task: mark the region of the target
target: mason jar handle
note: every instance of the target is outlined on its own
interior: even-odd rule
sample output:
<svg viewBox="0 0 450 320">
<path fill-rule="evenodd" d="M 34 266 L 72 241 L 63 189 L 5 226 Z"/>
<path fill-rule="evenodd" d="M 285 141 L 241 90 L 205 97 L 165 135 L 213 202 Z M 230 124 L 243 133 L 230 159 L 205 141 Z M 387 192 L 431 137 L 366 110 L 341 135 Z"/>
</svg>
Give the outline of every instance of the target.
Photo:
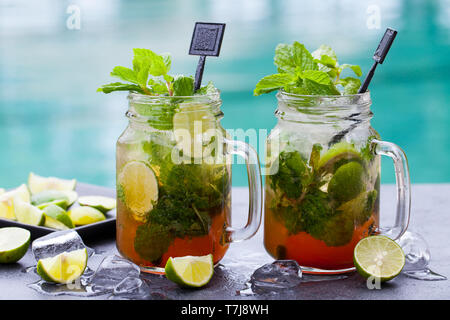
<svg viewBox="0 0 450 320">
<path fill-rule="evenodd" d="M 381 228 L 382 234 L 383 234 L 395 240 L 401 237 L 408 227 L 410 216 L 411 197 L 410 178 L 407 158 L 403 150 L 395 144 L 388 142 L 373 139 L 372 142 L 375 146 L 375 154 L 384 155 L 392 158 L 394 163 L 397 191 L 397 212 L 395 221 L 395 225 L 391 228 Z"/>
<path fill-rule="evenodd" d="M 259 158 L 257 153 L 251 146 L 246 143 L 239 141 L 227 139 L 224 139 L 227 154 L 238 155 L 244 158 L 247 169 L 249 189 L 249 206 L 248 219 L 246 225 L 242 228 L 236 229 L 229 226 L 226 230 L 226 238 L 227 242 L 239 242 L 250 238 L 255 235 L 259 228 L 261 223 L 263 197 L 262 186 L 262 182 Z"/>
</svg>

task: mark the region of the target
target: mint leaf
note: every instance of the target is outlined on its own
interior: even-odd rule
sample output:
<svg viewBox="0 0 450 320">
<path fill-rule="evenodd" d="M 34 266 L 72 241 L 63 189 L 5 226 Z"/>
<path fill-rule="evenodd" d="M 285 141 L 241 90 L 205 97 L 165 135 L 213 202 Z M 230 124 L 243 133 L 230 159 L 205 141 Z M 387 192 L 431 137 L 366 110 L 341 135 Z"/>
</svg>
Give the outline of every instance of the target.
<svg viewBox="0 0 450 320">
<path fill-rule="evenodd" d="M 173 83 L 173 95 L 176 96 L 189 96 L 193 95 L 194 89 L 194 80 L 192 77 L 178 76 Z"/>
<path fill-rule="evenodd" d="M 280 73 L 296 73 L 296 71 L 311 70 L 317 70 L 318 68 L 317 64 L 312 56 L 304 46 L 305 45 L 295 42 L 291 45 L 285 44 L 280 44 L 276 47 L 275 52 L 274 62 L 278 69 Z"/>
<path fill-rule="evenodd" d="M 338 61 L 326 55 L 322 55 L 321 59 L 314 59 L 314 61 L 318 63 L 323 65 L 323 66 L 328 68 L 331 69 L 335 68 Z M 319 69 L 320 71 L 320 67 L 319 65 Z"/>
<path fill-rule="evenodd" d="M 340 73 L 341 72 L 345 69 L 348 68 L 352 69 L 355 74 L 359 77 L 363 76 L 362 75 L 362 72 L 360 66 L 357 65 L 343 64 L 339 66 Z"/>
<path fill-rule="evenodd" d="M 285 87 L 295 81 L 295 77 L 291 74 L 287 73 L 278 73 L 280 74 L 275 74 L 267 76 L 263 78 L 258 82 L 254 91 L 254 95 L 257 96 L 264 93 L 268 93 Z"/>
<path fill-rule="evenodd" d="M 133 69 L 136 75 L 136 79 L 139 85 L 144 86 L 146 86 L 148 77 L 149 75 L 150 61 L 148 57 L 137 55 L 135 55 L 133 61 Z"/>
<path fill-rule="evenodd" d="M 307 79 L 315 82 L 319 84 L 328 85 L 332 84 L 332 82 L 329 76 L 326 72 L 317 70 L 307 70 L 301 73 L 302 80 L 303 79 Z"/>
<path fill-rule="evenodd" d="M 348 95 L 352 94 L 356 94 L 361 86 L 361 82 L 359 79 L 351 77 L 346 77 L 348 78 L 343 78 L 338 81 L 338 84 L 342 85 L 344 88 L 344 94 Z"/>
<path fill-rule="evenodd" d="M 132 70 L 128 68 L 120 66 L 116 66 L 111 73 L 111 76 L 119 78 L 125 81 L 131 82 L 135 84 L 138 84 L 136 73 Z"/>
<path fill-rule="evenodd" d="M 207 85 L 200 88 L 195 92 L 195 95 L 208 95 L 213 94 L 217 92 L 217 89 L 212 82 L 213 81 L 209 81 Z"/>
<path fill-rule="evenodd" d="M 304 86 L 308 91 L 310 95 L 340 95 L 340 93 L 334 85 L 334 84 L 327 85 L 321 84 L 309 79 L 304 79 Z"/>
<path fill-rule="evenodd" d="M 166 67 L 167 72 L 166 73 L 169 71 L 170 71 L 171 67 L 171 58 L 170 54 L 166 53 L 161 55 L 163 58 L 164 63 Z"/>
<path fill-rule="evenodd" d="M 147 95 L 184 96 L 190 96 L 194 95 L 194 81 L 192 77 L 181 76 L 175 77 L 168 74 L 172 63 L 171 56 L 166 53 L 160 55 L 148 49 L 138 48 L 133 49 L 134 56 L 132 61 L 133 69 L 120 66 L 115 67 L 110 75 L 132 84 L 117 82 L 105 85 L 98 89 L 99 92 L 109 93 L 113 91 L 132 91 Z M 203 90 L 206 92 L 217 92 L 217 90 L 211 82 Z"/>
<path fill-rule="evenodd" d="M 161 81 L 156 79 L 150 78 L 148 82 L 149 87 L 150 85 L 151 91 L 152 93 L 160 95 L 164 94 L 168 94 L 168 91 L 167 84 Z"/>
<path fill-rule="evenodd" d="M 315 59 L 322 60 L 322 56 L 326 55 L 327 56 L 335 61 L 338 61 L 337 56 L 333 49 L 330 46 L 326 45 L 322 45 L 312 53 L 312 55 Z"/>
<path fill-rule="evenodd" d="M 96 92 L 102 92 L 106 94 L 110 93 L 114 91 L 132 91 L 140 93 L 145 93 L 142 88 L 136 85 L 132 84 L 126 84 L 118 82 L 114 83 L 112 83 L 104 85 L 96 90 L 98 91 Z"/>
<path fill-rule="evenodd" d="M 312 95 L 340 95 L 340 93 L 332 82 L 329 76 L 326 72 L 317 70 L 308 70 L 303 72 L 301 76 L 303 79 L 303 85 L 306 90 Z"/>
</svg>

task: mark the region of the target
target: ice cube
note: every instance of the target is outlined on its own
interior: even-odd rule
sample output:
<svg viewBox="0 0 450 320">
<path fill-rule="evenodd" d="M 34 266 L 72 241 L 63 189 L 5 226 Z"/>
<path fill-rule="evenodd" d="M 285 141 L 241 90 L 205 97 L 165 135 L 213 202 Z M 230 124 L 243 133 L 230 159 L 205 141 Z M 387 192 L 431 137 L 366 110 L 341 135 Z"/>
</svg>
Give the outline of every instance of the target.
<svg viewBox="0 0 450 320">
<path fill-rule="evenodd" d="M 136 292 L 143 284 L 143 282 L 140 278 L 134 277 L 127 277 L 124 279 L 114 288 L 113 293 L 116 295 L 124 294 L 128 294 Z"/>
<path fill-rule="evenodd" d="M 129 261 L 123 258 L 116 255 L 112 255 L 110 256 L 106 256 L 100 264 L 98 268 L 93 275 L 89 280 L 89 283 L 92 287 L 93 291 L 100 292 L 98 291 L 106 292 L 110 291 L 111 293 L 126 277 L 134 278 L 138 278 L 140 274 L 140 268 L 136 265 Z"/>
<path fill-rule="evenodd" d="M 296 261 L 292 260 L 277 260 L 272 263 L 264 265 L 256 270 L 252 275 L 250 280 L 251 288 L 254 293 L 262 294 L 266 293 L 277 292 L 288 289 L 292 289 L 300 284 L 302 280 L 302 270 Z"/>
<path fill-rule="evenodd" d="M 86 246 L 77 232 L 73 230 L 65 230 L 63 231 L 53 232 L 45 236 L 39 238 L 33 241 L 32 246 L 32 251 L 37 262 L 38 261 L 44 258 L 53 257 L 59 254 L 64 252 L 68 252 L 80 249 L 87 248 L 89 256 L 93 256 L 94 250 Z"/>
</svg>

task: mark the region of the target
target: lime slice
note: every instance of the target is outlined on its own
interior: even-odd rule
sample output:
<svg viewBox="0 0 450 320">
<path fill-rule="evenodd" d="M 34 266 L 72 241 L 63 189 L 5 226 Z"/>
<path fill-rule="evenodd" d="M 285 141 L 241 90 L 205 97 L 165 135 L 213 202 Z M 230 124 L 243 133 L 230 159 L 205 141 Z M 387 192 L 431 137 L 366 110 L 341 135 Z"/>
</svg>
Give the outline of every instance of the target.
<svg viewBox="0 0 450 320">
<path fill-rule="evenodd" d="M 71 283 L 80 277 L 84 272 L 87 266 L 88 254 L 86 248 L 68 252 L 64 252 L 56 256 L 39 260 L 37 266 L 37 272 L 45 281 L 59 283 Z"/>
<path fill-rule="evenodd" d="M 84 206 L 80 207 L 77 207 L 69 211 L 68 214 L 75 225 L 85 225 L 105 220 L 106 219 L 103 213 L 95 208 Z"/>
<path fill-rule="evenodd" d="M 32 194 L 36 194 L 43 191 L 47 190 L 70 191 L 74 191 L 76 184 L 76 179 L 68 180 L 61 179 L 54 177 L 42 177 L 30 172 L 28 180 L 28 186 Z"/>
<path fill-rule="evenodd" d="M 391 239 L 385 236 L 370 236 L 359 241 L 354 250 L 354 264 L 358 272 L 365 278 L 373 277 L 378 278 L 383 282 L 395 278 L 402 270 L 405 264 L 405 256 L 403 251 L 397 243 Z"/>
<path fill-rule="evenodd" d="M 4 218 L 13 220 L 17 220 L 14 213 L 14 208 L 13 201 L 14 203 L 14 198 L 18 198 L 26 202 L 30 202 L 30 195 L 27 186 L 23 184 L 17 188 L 7 192 L 0 195 L 0 218 Z"/>
<path fill-rule="evenodd" d="M 187 256 L 174 258 L 170 257 L 166 263 L 165 270 L 166 277 L 170 280 L 182 286 L 191 287 L 201 287 L 207 284 L 213 276 L 213 258 L 212 254 L 204 256 Z"/>
<path fill-rule="evenodd" d="M 0 228 L 0 263 L 14 263 L 21 259 L 26 253 L 29 247 L 31 233 L 27 230 L 22 228 L 12 227 L 5 228 Z"/>
<path fill-rule="evenodd" d="M 45 226 L 54 228 L 58 225 L 58 224 L 51 220 L 56 220 L 56 221 L 61 223 L 68 228 L 74 228 L 74 224 L 69 216 L 66 212 L 66 211 L 59 207 L 60 206 L 54 205 L 53 204 L 44 208 L 43 210 L 46 217 Z M 57 229 L 64 229 L 61 225 L 55 228 Z"/>
<path fill-rule="evenodd" d="M 139 161 L 131 161 L 124 166 L 118 177 L 118 196 L 131 211 L 135 219 L 139 221 L 145 222 L 147 213 L 152 210 L 154 201 L 155 203 L 158 198 L 158 182 L 152 169 L 144 163 Z"/>
<path fill-rule="evenodd" d="M 5 193 L 5 189 L 1 188 L 0 189 L 0 195 L 4 194 Z"/>
<path fill-rule="evenodd" d="M 355 149 L 354 145 L 347 142 L 341 142 L 334 145 L 327 151 L 321 156 L 319 163 L 319 170 L 334 173 L 340 166 L 347 163 L 351 161 L 355 161 L 359 162 L 362 160 L 359 152 Z"/>
<path fill-rule="evenodd" d="M 215 118 L 211 111 L 205 110 L 203 105 L 190 105 L 181 107 L 181 110 L 174 115 L 173 120 L 173 129 L 178 148 L 183 151 L 183 155 L 188 157 L 201 158 L 203 157 L 204 141 L 204 135 L 207 131 L 216 129 Z"/>
<path fill-rule="evenodd" d="M 78 199 L 79 204 L 82 206 L 87 206 L 95 208 L 105 213 L 115 208 L 116 208 L 116 200 L 117 199 L 108 197 L 100 196 L 83 196 Z"/>
<path fill-rule="evenodd" d="M 35 206 L 42 210 L 49 206 L 54 205 L 55 205 L 59 207 L 64 210 L 67 209 L 68 205 L 66 204 L 68 203 L 67 200 L 63 199 L 59 199 L 61 200 L 52 200 L 54 201 L 43 203 Z"/>
<path fill-rule="evenodd" d="M 32 195 L 31 200 L 32 204 L 39 207 L 41 205 L 51 203 L 55 204 L 65 209 L 76 201 L 79 195 L 74 191 L 69 191 L 47 190 L 43 191 Z"/>
<path fill-rule="evenodd" d="M 27 224 L 40 226 L 44 224 L 45 220 L 45 216 L 43 211 L 27 202 L 23 201 L 19 198 L 14 198 L 14 212 L 16 217 L 19 222 Z"/>
</svg>

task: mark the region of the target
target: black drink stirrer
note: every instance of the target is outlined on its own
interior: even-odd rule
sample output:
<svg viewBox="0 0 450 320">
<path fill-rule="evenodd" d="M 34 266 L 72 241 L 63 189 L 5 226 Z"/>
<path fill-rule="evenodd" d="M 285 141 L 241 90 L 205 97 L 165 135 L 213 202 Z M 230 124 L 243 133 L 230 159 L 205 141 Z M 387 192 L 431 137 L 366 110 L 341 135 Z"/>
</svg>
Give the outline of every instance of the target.
<svg viewBox="0 0 450 320">
<path fill-rule="evenodd" d="M 366 92 L 371 81 L 373 77 L 377 65 L 383 63 L 395 38 L 397 34 L 396 30 L 389 28 L 387 28 L 373 56 L 374 61 L 375 61 L 365 79 L 363 83 L 358 91 L 358 94 Z M 343 137 L 357 126 L 357 124 L 362 121 L 358 119 L 353 119 L 360 114 L 356 112 L 345 119 L 357 122 L 340 132 L 334 136 L 329 143 L 329 147 L 330 146 L 340 141 Z"/>
<path fill-rule="evenodd" d="M 206 56 L 219 56 L 225 28 L 225 24 L 219 23 L 210 23 L 196 22 L 195 25 L 189 52 L 190 55 L 198 55 L 200 56 L 196 71 L 195 77 L 194 90 L 196 91 L 200 89 L 205 65 Z"/>
</svg>

